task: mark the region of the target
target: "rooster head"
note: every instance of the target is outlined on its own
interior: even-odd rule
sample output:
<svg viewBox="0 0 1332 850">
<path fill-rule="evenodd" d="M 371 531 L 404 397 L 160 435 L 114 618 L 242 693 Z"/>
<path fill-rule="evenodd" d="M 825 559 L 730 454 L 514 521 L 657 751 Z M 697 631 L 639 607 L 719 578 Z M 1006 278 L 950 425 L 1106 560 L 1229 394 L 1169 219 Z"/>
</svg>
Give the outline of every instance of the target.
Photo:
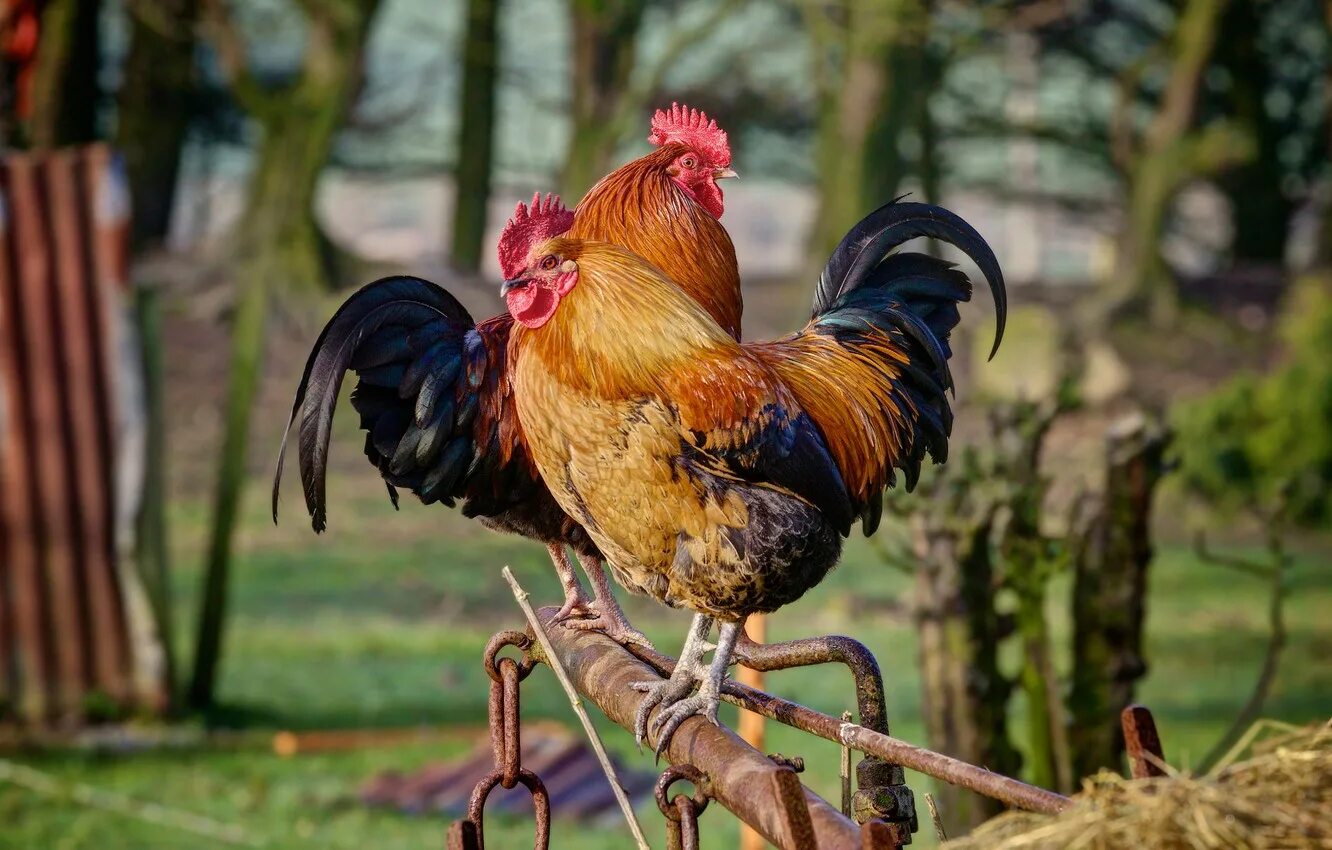
<svg viewBox="0 0 1332 850">
<path fill-rule="evenodd" d="M 577 264 L 551 253 L 536 257 L 537 249 L 572 226 L 574 214 L 563 207 L 558 196 L 548 194 L 544 200 L 538 192 L 533 198 L 530 207 L 520 202 L 503 230 L 498 243 L 499 262 L 505 279 L 501 291 L 510 312 L 524 326 L 535 329 L 545 324 L 554 313 L 560 299 L 577 285 Z"/>
<path fill-rule="evenodd" d="M 649 142 L 663 148 L 669 148 L 673 156 L 666 170 L 673 181 L 715 218 L 720 218 L 724 208 L 722 191 L 716 180 L 738 176 L 731 168 L 731 153 L 726 133 L 702 111 L 673 103 L 670 111 L 658 110 L 652 120 Z"/>
</svg>

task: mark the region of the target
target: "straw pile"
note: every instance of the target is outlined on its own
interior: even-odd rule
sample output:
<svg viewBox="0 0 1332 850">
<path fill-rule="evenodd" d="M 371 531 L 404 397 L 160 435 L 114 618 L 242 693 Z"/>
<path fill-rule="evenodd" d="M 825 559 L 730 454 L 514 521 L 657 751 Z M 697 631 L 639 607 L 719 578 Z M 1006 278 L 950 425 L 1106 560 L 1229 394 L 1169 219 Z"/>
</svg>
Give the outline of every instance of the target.
<svg viewBox="0 0 1332 850">
<path fill-rule="evenodd" d="M 1073 807 L 1056 817 L 1013 811 L 990 821 L 964 839 L 947 843 L 948 850 L 1121 850 L 1125 848 L 1155 848 L 1189 850 L 1279 850 L 1332 849 L 1332 724 L 1310 729 L 1267 723 L 1257 725 L 1220 765 L 1202 777 L 1173 771 L 1161 779 L 1129 780 L 1107 771 L 1087 780 Z"/>
</svg>

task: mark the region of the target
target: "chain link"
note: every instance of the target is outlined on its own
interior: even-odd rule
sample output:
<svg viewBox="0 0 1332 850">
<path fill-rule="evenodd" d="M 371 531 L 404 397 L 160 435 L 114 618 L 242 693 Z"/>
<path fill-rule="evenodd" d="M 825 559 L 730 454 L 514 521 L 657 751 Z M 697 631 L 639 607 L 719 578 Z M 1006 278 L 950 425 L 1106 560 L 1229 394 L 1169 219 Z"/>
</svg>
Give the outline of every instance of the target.
<svg viewBox="0 0 1332 850">
<path fill-rule="evenodd" d="M 654 793 L 658 807 L 667 821 L 667 840 L 668 850 L 699 850 L 698 816 L 706 809 L 709 799 L 706 774 L 689 764 L 674 765 L 662 773 L 655 786 Z M 678 794 L 673 798 L 668 797 L 669 787 L 680 780 L 691 782 L 695 788 L 693 796 Z"/>
<path fill-rule="evenodd" d="M 550 798 L 539 776 L 521 766 L 521 745 L 519 683 L 531 673 L 535 663 L 527 651 L 532 639 L 521 631 L 502 631 L 493 636 L 487 645 L 483 658 L 484 668 L 491 681 L 488 705 L 489 723 L 495 768 L 477 783 L 470 798 L 466 818 L 453 824 L 449 829 L 447 847 L 451 850 L 484 850 L 484 807 L 489 794 L 497 785 L 507 790 L 522 784 L 532 796 L 536 820 L 535 850 L 548 850 L 550 834 Z M 522 651 L 521 658 L 500 657 L 499 652 L 511 645 Z"/>
</svg>

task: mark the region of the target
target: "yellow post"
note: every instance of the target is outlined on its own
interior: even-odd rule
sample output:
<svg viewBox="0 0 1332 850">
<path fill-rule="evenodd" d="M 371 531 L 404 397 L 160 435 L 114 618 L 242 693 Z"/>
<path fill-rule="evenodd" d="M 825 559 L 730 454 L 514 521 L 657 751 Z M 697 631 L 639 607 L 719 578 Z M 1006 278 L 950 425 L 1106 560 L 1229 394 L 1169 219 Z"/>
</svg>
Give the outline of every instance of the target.
<svg viewBox="0 0 1332 850">
<path fill-rule="evenodd" d="M 760 752 L 764 751 L 765 717 L 740 708 L 739 725 L 739 733 L 742 739 Z M 766 643 L 766 616 L 762 614 L 753 614 L 747 618 L 745 628 L 749 638 L 756 643 Z M 766 843 L 762 836 L 746 824 L 741 824 L 740 850 L 764 850 Z M 764 676 L 762 672 L 752 670 L 742 665 L 737 670 L 737 680 L 741 683 L 757 689 L 762 689 L 764 685 Z"/>
</svg>

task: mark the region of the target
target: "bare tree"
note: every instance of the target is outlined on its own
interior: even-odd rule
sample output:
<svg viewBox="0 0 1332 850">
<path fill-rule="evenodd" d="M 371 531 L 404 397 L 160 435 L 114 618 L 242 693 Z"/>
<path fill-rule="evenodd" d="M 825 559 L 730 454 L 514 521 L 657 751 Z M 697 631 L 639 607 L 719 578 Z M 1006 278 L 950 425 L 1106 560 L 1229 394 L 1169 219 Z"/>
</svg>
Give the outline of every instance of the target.
<svg viewBox="0 0 1332 850">
<path fill-rule="evenodd" d="M 168 233 L 184 142 L 193 115 L 196 92 L 195 46 L 199 11 L 199 0 L 162 0 L 152 3 L 136 0 L 127 4 L 130 29 L 130 50 L 125 63 L 119 101 L 116 141 L 125 159 L 130 184 L 133 209 L 131 238 L 135 249 L 163 241 Z"/>
<path fill-rule="evenodd" d="M 359 85 L 365 42 L 379 0 L 306 0 L 302 5 L 308 29 L 301 67 L 282 84 L 267 84 L 249 67 L 247 47 L 231 11 L 215 0 L 207 8 L 209 29 L 235 99 L 263 131 L 250 184 L 247 206 L 237 232 L 236 294 L 226 409 L 193 670 L 187 698 L 192 706 L 205 707 L 212 703 L 221 651 L 233 537 L 244 477 L 250 414 L 258 384 L 268 309 L 272 294 L 283 287 L 299 289 L 322 286 L 329 278 L 330 250 L 314 219 L 313 201 L 318 178 Z"/>
<path fill-rule="evenodd" d="M 498 0 L 468 0 L 466 7 L 467 21 L 462 49 L 463 71 L 457 164 L 455 170 L 455 202 L 453 219 L 451 261 L 460 270 L 475 272 L 480 264 L 490 195 L 495 115 L 495 96 L 498 72 L 499 47 L 497 38 Z"/>
<path fill-rule="evenodd" d="M 33 80 L 32 107 L 29 135 L 33 147 L 46 148 L 91 142 L 97 138 L 99 105 L 101 94 L 98 83 L 101 55 L 99 0 L 53 0 L 43 7 L 41 21 L 41 37 Z"/>
<path fill-rule="evenodd" d="M 642 62 L 639 53 L 639 35 L 652 5 L 644 0 L 570 0 L 569 8 L 573 35 L 570 115 L 573 129 L 559 180 L 562 193 L 569 199 L 577 199 L 610 169 L 611 158 L 630 130 L 640 123 L 649 99 L 661 86 L 668 71 L 720 23 L 743 6 L 748 0 L 715 0 L 713 7 L 697 23 L 677 28 L 661 53 L 651 62 Z"/>
</svg>

